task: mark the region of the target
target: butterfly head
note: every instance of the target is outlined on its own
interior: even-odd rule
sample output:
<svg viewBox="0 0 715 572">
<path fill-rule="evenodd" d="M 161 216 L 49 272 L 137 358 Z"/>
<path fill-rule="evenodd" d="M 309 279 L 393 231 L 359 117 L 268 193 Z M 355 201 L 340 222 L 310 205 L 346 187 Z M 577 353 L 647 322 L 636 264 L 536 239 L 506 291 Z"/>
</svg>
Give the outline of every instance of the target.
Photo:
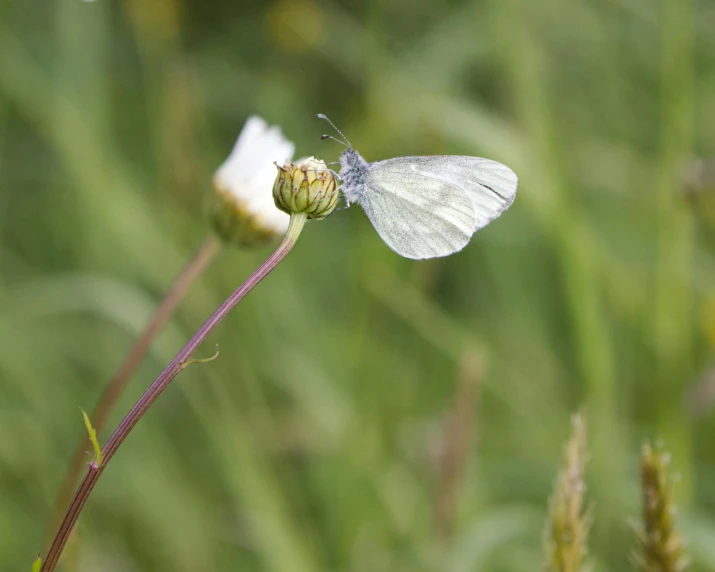
<svg viewBox="0 0 715 572">
<path fill-rule="evenodd" d="M 359 202 L 364 195 L 365 177 L 368 170 L 368 164 L 352 146 L 344 135 L 333 123 L 328 117 L 322 114 L 316 114 L 318 118 L 327 121 L 342 139 L 338 139 L 330 135 L 323 135 L 321 139 L 331 139 L 344 145 L 347 148 L 340 154 L 340 162 L 341 168 L 339 176 L 342 181 L 341 189 L 348 205 L 353 202 Z"/>
</svg>

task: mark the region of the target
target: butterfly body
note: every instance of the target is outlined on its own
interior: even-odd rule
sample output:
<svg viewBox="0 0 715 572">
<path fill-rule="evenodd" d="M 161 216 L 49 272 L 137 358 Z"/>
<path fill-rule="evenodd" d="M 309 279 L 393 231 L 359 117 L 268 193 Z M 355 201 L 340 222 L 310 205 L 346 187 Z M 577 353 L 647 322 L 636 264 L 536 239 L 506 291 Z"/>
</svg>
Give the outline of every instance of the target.
<svg viewBox="0 0 715 572">
<path fill-rule="evenodd" d="M 340 160 L 341 169 L 339 174 L 342 182 L 342 191 L 348 206 L 352 203 L 360 203 L 361 198 L 364 196 L 365 180 L 369 165 L 356 150 L 350 147 L 341 153 Z"/>
</svg>

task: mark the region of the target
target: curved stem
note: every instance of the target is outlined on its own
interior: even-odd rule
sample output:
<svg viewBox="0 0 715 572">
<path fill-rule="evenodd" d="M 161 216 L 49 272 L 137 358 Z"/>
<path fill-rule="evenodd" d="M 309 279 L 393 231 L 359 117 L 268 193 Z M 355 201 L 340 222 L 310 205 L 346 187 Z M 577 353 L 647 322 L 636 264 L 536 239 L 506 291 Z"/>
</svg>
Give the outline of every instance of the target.
<svg viewBox="0 0 715 572">
<path fill-rule="evenodd" d="M 235 291 L 226 300 L 205 322 L 136 403 L 114 431 L 102 449 L 103 460 L 101 465 L 91 463 L 87 474 L 77 490 L 42 565 L 41 572 L 50 572 L 54 571 L 66 543 L 84 505 L 99 478 L 109 462 L 131 430 L 168 385 L 184 368 L 193 353 L 223 319 L 288 253 L 294 245 L 304 225 L 307 215 L 303 213 L 291 215 L 290 226 L 282 242 L 269 258 Z"/>
<path fill-rule="evenodd" d="M 179 303 L 196 280 L 220 251 L 221 243 L 211 234 L 203 241 L 194 255 L 173 282 L 170 288 L 141 333 L 130 348 L 116 372 L 107 384 L 98 400 L 90 417 L 97 434 L 101 434 L 114 406 L 123 393 L 131 377 L 151 346 L 153 340 L 161 331 Z M 87 461 L 86 450 L 92 445 L 85 437 L 76 449 L 55 505 L 54 516 L 51 522 L 53 529 L 58 526 L 63 516 L 63 512 L 70 501 L 80 474 Z"/>
</svg>

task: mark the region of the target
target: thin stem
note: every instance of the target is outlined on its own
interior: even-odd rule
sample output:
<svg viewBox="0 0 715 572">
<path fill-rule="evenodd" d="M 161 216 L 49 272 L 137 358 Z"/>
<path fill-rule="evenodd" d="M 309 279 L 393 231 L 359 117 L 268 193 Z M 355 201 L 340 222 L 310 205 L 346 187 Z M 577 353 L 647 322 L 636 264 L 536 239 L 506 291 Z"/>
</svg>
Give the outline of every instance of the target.
<svg viewBox="0 0 715 572">
<path fill-rule="evenodd" d="M 479 401 L 484 365 L 484 358 L 480 349 L 470 348 L 465 352 L 461 361 L 459 379 L 451 409 L 446 420 L 439 462 L 439 473 L 434 508 L 434 520 L 438 539 L 443 547 L 448 548 L 452 541 L 457 513 L 458 489 L 467 465 L 474 436 L 475 413 Z"/>
<path fill-rule="evenodd" d="M 178 275 L 151 318 L 124 358 L 121 364 L 102 392 L 90 417 L 93 426 L 100 436 L 105 426 L 110 413 L 124 391 L 128 382 L 148 351 L 155 337 L 159 334 L 178 305 L 195 281 L 204 271 L 220 250 L 221 244 L 213 235 L 209 235 L 201 244 L 195 254 Z M 51 522 L 54 531 L 63 517 L 63 512 L 71 499 L 81 472 L 86 465 L 86 453 L 89 441 L 85 437 L 77 448 L 69 468 L 55 506 L 54 516 Z"/>
<path fill-rule="evenodd" d="M 41 572 L 51 572 L 55 569 L 65 545 L 85 503 L 96 483 L 109 462 L 131 430 L 163 391 L 182 370 L 194 352 L 213 330 L 226 316 L 288 253 L 294 245 L 304 225 L 307 215 L 303 213 L 291 215 L 290 226 L 282 242 L 269 258 L 235 291 L 222 304 L 199 329 L 136 403 L 114 431 L 102 449 L 103 459 L 101 466 L 91 464 L 87 474 L 77 490 L 44 561 Z"/>
</svg>

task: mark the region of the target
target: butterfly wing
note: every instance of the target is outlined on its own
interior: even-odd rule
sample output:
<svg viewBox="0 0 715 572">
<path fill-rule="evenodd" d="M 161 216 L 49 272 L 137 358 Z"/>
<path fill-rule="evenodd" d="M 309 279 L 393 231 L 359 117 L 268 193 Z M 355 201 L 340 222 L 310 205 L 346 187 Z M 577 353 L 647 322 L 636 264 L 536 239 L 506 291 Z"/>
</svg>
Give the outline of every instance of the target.
<svg viewBox="0 0 715 572">
<path fill-rule="evenodd" d="M 427 178 L 448 182 L 463 189 L 472 201 L 475 211 L 475 221 L 473 233 L 482 228 L 497 217 L 512 204 L 515 199 L 518 179 L 515 173 L 503 164 L 487 159 L 465 156 L 424 156 L 391 159 L 370 164 L 379 170 L 405 169 L 407 165 L 417 173 Z"/>
<path fill-rule="evenodd" d="M 429 177 L 413 158 L 400 158 L 368 164 L 365 176 L 365 185 L 359 201 L 378 233 L 390 248 L 406 258 L 421 259 L 445 256 L 460 250 L 468 243 L 476 223 L 474 206 L 464 187 L 445 177 Z"/>
</svg>

